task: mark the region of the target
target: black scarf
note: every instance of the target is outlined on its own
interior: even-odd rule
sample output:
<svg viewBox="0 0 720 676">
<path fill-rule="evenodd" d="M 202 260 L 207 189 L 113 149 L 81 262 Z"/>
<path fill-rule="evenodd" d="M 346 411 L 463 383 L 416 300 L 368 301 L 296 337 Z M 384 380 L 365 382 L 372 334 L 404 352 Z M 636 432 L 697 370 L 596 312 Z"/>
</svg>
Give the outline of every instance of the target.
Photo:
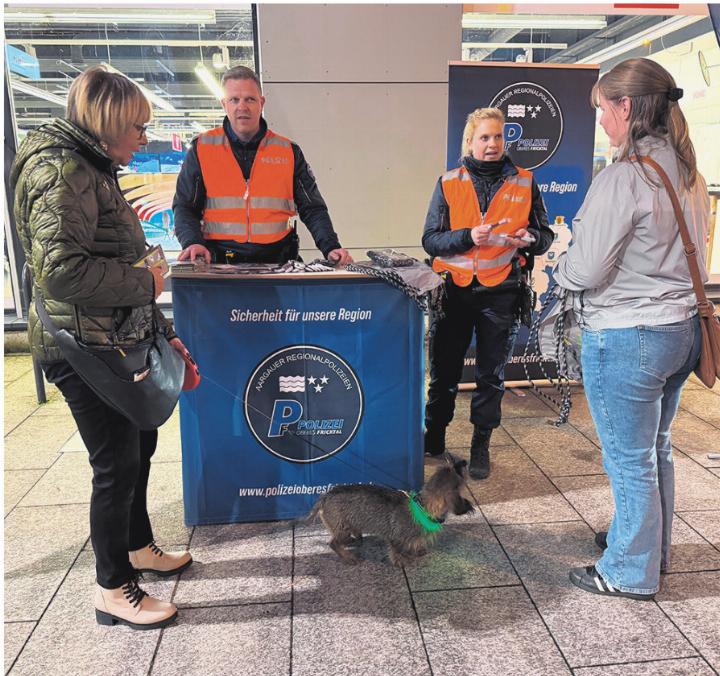
<svg viewBox="0 0 720 676">
<path fill-rule="evenodd" d="M 471 174 L 484 181 L 488 181 L 493 184 L 497 179 L 501 177 L 503 169 L 505 165 L 505 158 L 493 161 L 487 161 L 477 160 L 470 155 L 465 157 L 463 161 L 465 166 Z"/>
</svg>

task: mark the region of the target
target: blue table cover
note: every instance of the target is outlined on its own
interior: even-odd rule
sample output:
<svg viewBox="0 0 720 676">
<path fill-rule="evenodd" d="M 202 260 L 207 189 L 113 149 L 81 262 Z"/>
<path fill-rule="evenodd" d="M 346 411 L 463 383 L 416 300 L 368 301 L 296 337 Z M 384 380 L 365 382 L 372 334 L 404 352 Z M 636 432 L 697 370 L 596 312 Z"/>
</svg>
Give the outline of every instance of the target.
<svg viewBox="0 0 720 676">
<path fill-rule="evenodd" d="M 290 278 L 173 277 L 173 308 L 176 331 L 200 366 L 202 381 L 196 390 L 182 393 L 180 402 L 185 520 L 188 525 L 295 518 L 306 514 L 321 494 L 335 483 L 371 483 L 404 489 L 419 489 L 423 480 L 423 315 L 413 302 L 399 291 L 378 280 L 361 277 L 348 279 L 295 275 Z"/>
</svg>

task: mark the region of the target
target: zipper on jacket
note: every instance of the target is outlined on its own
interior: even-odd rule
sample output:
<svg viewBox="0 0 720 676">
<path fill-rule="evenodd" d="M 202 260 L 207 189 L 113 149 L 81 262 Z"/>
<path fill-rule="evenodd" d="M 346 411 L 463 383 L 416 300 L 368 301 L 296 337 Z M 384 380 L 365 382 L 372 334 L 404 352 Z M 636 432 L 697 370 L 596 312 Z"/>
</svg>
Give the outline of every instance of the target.
<svg viewBox="0 0 720 676">
<path fill-rule="evenodd" d="M 244 198 L 246 201 L 248 243 L 251 243 L 251 227 L 250 214 L 251 210 L 250 201 L 251 200 L 250 193 L 250 185 L 255 167 L 258 163 L 260 161 L 258 157 L 261 152 L 264 148 L 264 143 L 269 133 L 268 129 L 260 141 L 250 170 L 250 174 L 246 182 L 246 188 Z"/>
<path fill-rule="evenodd" d="M 113 326 L 112 330 L 111 337 L 113 344 L 113 349 L 117 351 L 124 358 L 127 356 L 124 350 L 120 347 L 116 329 L 114 325 L 114 312 L 112 317 L 111 315 L 111 321 L 113 321 Z"/>
<path fill-rule="evenodd" d="M 198 203 L 198 196 L 199 190 L 200 176 L 198 176 L 195 180 L 195 187 L 192 201 L 193 205 L 197 208 L 199 206 Z"/>
<path fill-rule="evenodd" d="M 250 210 L 250 198 L 249 189 L 250 183 L 249 178 L 246 182 L 246 189 L 244 194 L 244 198 L 246 202 L 247 224 L 247 240 L 249 244 L 251 241 L 251 233 Z M 251 174 L 252 176 L 252 169 Z"/>
<path fill-rule="evenodd" d="M 75 317 L 76 328 L 78 335 L 78 339 L 82 342 L 84 342 L 83 337 L 81 326 L 80 317 L 79 307 L 75 304 L 73 304 L 73 310 Z"/>
<path fill-rule="evenodd" d="M 479 254 L 480 249 L 479 245 L 474 245 L 475 251 L 473 258 L 473 276 L 476 280 L 478 271 L 477 262 Z M 480 210 L 481 220 L 479 225 L 481 226 L 485 224 L 485 220 L 487 213 L 487 211 L 484 213 Z"/>
</svg>

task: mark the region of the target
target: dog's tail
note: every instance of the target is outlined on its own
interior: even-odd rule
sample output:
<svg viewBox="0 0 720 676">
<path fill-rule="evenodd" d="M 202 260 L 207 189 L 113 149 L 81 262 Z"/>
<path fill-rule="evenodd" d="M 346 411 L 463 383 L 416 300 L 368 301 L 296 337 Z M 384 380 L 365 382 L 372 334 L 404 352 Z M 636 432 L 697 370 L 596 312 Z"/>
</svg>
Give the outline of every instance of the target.
<svg viewBox="0 0 720 676">
<path fill-rule="evenodd" d="M 296 523 L 303 525 L 310 525 L 315 522 L 319 518 L 324 502 L 324 496 L 321 496 L 316 502 L 311 511 L 303 518 L 296 519 Z"/>
</svg>

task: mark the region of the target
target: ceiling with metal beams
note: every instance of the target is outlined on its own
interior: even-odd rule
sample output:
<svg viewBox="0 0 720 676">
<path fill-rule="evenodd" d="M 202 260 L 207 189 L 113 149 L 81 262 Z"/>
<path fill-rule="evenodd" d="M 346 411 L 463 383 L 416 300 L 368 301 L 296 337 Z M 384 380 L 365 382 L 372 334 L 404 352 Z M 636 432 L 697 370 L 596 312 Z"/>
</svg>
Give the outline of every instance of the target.
<svg viewBox="0 0 720 676">
<path fill-rule="evenodd" d="M 218 9 L 159 9 L 62 7 L 5 6 L 5 43 L 36 58 L 40 76 L 28 78 L 11 72 L 17 127 L 22 133 L 60 114 L 72 79 L 87 66 L 105 62 L 145 87 L 155 101 L 152 139 L 168 141 L 173 132 L 185 141 L 222 120 L 222 111 L 216 96 L 198 74 L 198 64 L 217 81 L 227 65 L 243 64 L 255 67 L 252 5 Z M 697 16 L 633 15 L 503 15 L 468 11 L 462 18 L 462 59 L 477 60 L 573 63 L 613 59 L 613 50 L 624 45 L 651 51 L 656 42 L 671 41 L 673 33 L 706 30 L 709 19 Z"/>
<path fill-rule="evenodd" d="M 227 66 L 241 64 L 255 68 L 252 11 L 248 5 L 237 9 L 201 10 L 196 14 L 183 7 L 174 13 L 186 15 L 184 20 L 178 20 L 170 10 L 156 11 L 149 15 L 133 8 L 100 10 L 78 10 L 79 20 L 73 23 L 73 10 L 52 8 L 6 9 L 5 30 L 6 43 L 33 55 L 39 63 L 41 79 L 29 80 L 11 73 L 11 82 L 22 80 L 33 87 L 63 99 L 76 75 L 90 65 L 106 63 L 128 76 L 167 103 L 164 107 L 154 106 L 154 138 L 167 139 L 173 131 L 185 139 L 198 133 L 199 127 L 209 128 L 221 121 L 223 113 L 216 97 L 197 75 L 195 68 L 202 63 L 217 81 Z M 57 115 L 62 107 L 57 101 L 49 101 L 37 92 L 30 93 L 12 87 L 18 128 L 32 128 Z M 33 12 L 28 19 L 22 20 L 22 13 Z M 48 20 L 35 18 L 47 12 Z M 62 13 L 62 22 L 55 20 Z"/>
</svg>

